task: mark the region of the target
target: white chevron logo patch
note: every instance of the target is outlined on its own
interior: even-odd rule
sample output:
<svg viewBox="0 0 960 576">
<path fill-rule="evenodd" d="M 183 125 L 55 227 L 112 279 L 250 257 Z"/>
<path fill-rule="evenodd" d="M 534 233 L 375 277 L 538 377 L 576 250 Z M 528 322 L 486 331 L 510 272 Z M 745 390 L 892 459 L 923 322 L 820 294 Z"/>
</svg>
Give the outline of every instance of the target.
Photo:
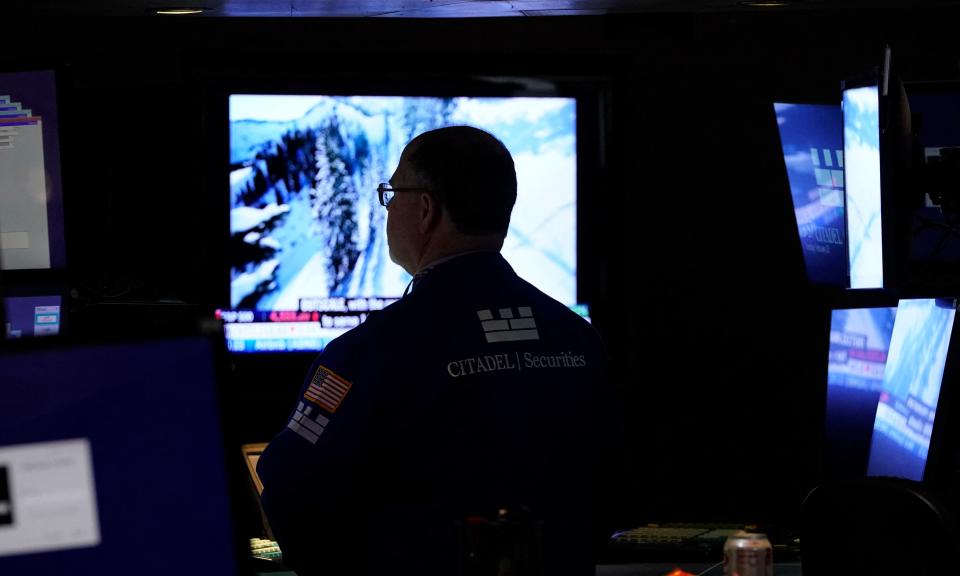
<svg viewBox="0 0 960 576">
<path fill-rule="evenodd" d="M 490 309 L 477 310 L 477 314 L 483 328 L 488 343 L 524 341 L 533 340 L 539 340 L 539 335 L 533 315 L 530 307 L 517 307 L 515 316 L 513 308 L 502 308 L 497 310 L 498 318 L 494 318 L 494 312 Z"/>
</svg>

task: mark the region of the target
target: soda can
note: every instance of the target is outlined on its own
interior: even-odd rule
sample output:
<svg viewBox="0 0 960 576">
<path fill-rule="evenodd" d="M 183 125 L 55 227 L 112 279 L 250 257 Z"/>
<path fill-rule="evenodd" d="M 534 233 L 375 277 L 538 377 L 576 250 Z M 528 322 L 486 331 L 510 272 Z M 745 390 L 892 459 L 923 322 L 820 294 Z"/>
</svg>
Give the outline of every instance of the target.
<svg viewBox="0 0 960 576">
<path fill-rule="evenodd" d="M 739 532 L 728 537 L 724 546 L 723 575 L 728 576 L 773 576 L 772 557 L 772 547 L 766 535 L 757 533 Z"/>
</svg>

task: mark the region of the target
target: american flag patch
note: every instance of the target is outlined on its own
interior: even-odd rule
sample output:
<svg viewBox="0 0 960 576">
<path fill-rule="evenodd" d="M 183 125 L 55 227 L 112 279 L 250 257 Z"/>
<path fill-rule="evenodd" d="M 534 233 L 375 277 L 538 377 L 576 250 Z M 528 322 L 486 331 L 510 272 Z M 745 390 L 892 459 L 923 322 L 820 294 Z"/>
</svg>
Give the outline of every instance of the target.
<svg viewBox="0 0 960 576">
<path fill-rule="evenodd" d="M 307 400 L 318 405 L 331 413 L 335 412 L 351 388 L 352 384 L 323 366 L 319 366 L 311 382 L 303 396 Z"/>
</svg>

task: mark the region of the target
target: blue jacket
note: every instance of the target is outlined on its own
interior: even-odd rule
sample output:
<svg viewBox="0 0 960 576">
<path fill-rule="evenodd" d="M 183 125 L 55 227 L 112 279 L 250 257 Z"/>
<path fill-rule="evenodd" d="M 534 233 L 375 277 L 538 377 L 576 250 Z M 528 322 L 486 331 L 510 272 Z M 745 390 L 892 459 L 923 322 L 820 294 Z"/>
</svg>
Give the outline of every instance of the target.
<svg viewBox="0 0 960 576">
<path fill-rule="evenodd" d="M 594 547 L 609 537 L 610 487 L 620 456 L 615 402 L 603 343 L 590 324 L 516 275 L 500 254 L 490 251 L 457 256 L 417 276 L 412 292 L 329 344 L 313 363 L 287 427 L 270 443 L 259 461 L 258 471 L 264 486 L 262 502 L 287 564 L 301 574 L 457 574 L 457 521 L 469 516 L 496 516 L 498 510 L 528 508 L 541 521 L 545 573 L 551 576 L 594 574 Z"/>
</svg>

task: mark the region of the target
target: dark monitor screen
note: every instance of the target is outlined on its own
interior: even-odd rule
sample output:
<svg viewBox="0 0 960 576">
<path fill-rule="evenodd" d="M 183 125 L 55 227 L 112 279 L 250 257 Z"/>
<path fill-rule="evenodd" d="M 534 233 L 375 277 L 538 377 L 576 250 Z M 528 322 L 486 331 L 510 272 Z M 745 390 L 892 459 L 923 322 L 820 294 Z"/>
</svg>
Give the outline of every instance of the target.
<svg viewBox="0 0 960 576">
<path fill-rule="evenodd" d="M 2 302 L 5 314 L 5 338 L 14 339 L 58 335 L 61 329 L 62 309 L 62 298 L 58 295 L 44 295 L 42 296 L 12 296 L 3 298 Z"/>
<path fill-rule="evenodd" d="M 846 217 L 848 248 L 849 287 L 855 289 L 875 289 L 884 287 L 884 235 L 880 137 L 880 98 L 878 84 L 851 88 L 843 90 L 843 126 L 844 166 L 846 193 Z"/>
<path fill-rule="evenodd" d="M 230 349 L 235 352 L 319 350 L 335 337 L 358 325 L 369 312 L 380 309 L 401 297 L 411 277 L 389 257 L 385 231 L 386 211 L 378 202 L 377 185 L 389 179 L 406 142 L 424 131 L 449 125 L 466 124 L 481 127 L 501 139 L 514 157 L 518 183 L 518 196 L 502 252 L 518 274 L 548 294 L 586 316 L 577 295 L 577 99 L 559 97 L 443 97 L 232 94 L 229 98 L 230 162 L 230 307 L 220 311 Z"/>
<path fill-rule="evenodd" d="M 829 345 L 828 377 L 825 430 L 825 471 L 831 477 L 862 477 L 865 473 L 878 403 L 883 389 L 884 372 L 896 315 L 896 307 L 832 310 Z"/>
<path fill-rule="evenodd" d="M 774 103 L 775 111 L 808 280 L 812 283 L 845 286 L 847 258 L 845 249 L 843 119 L 840 106 L 806 104 Z"/>
<path fill-rule="evenodd" d="M 960 84 L 918 84 L 909 87 L 909 103 L 912 113 L 920 119 L 916 142 L 922 148 L 925 161 L 930 163 L 934 157 L 942 157 L 942 148 L 960 148 Z M 950 190 L 936 189 L 942 196 L 936 199 L 930 196 L 931 189 L 924 189 L 923 205 L 917 210 L 913 224 L 913 235 L 911 239 L 911 258 L 917 262 L 955 262 L 960 260 L 960 236 L 949 232 L 954 222 L 950 210 L 941 208 L 941 204 L 951 205 L 957 201 L 950 194 Z"/>
<path fill-rule="evenodd" d="M 63 226 L 63 211 L 56 78 L 54 71 L 22 72 L 0 73 L 0 175 L 0 256 L 0 262 L 5 270 L 62 268 L 67 264 Z"/>
<path fill-rule="evenodd" d="M 940 394 L 941 387 L 956 311 L 953 306 L 944 306 L 934 299 L 900 300 L 883 378 L 883 386 L 877 407 L 867 471 L 870 476 L 889 476 L 918 481 L 923 480 Z"/>
<path fill-rule="evenodd" d="M 132 571 L 143 576 L 168 576 L 172 574 L 236 575 L 236 568 L 211 344 L 206 339 L 198 338 L 102 346 L 9 351 L 0 357 L 3 394 L 0 415 L 0 574 L 126 574 Z"/>
</svg>

